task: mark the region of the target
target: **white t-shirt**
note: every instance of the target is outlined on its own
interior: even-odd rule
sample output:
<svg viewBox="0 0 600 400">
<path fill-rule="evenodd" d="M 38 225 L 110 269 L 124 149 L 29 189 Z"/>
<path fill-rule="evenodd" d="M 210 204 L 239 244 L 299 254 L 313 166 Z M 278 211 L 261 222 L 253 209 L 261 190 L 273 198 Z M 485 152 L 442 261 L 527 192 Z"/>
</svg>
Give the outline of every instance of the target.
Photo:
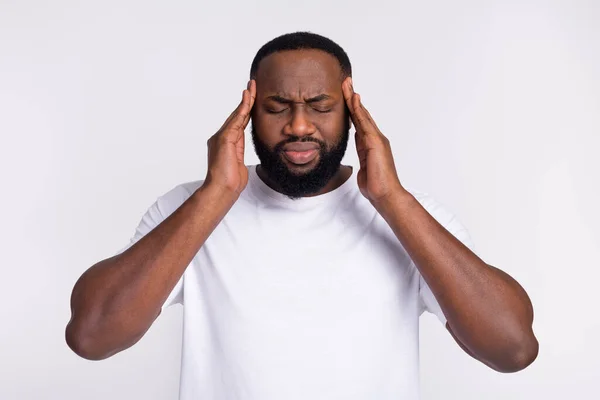
<svg viewBox="0 0 600 400">
<path fill-rule="evenodd" d="M 200 249 L 163 306 L 183 303 L 183 343 L 179 400 L 215 399 L 272 400 L 366 400 L 419 399 L 419 316 L 426 310 L 435 314 L 444 325 L 446 320 L 434 296 L 392 230 L 358 189 L 355 168 L 351 177 L 337 189 L 323 195 L 292 200 L 268 187 L 257 175 L 255 166 L 249 166 L 249 183 L 235 204 Z M 179 207 L 204 182 L 195 181 L 179 185 L 162 196 L 148 209 L 126 249 L 150 231 Z M 457 219 L 429 196 L 410 190 L 433 217 L 462 242 L 471 247 L 469 236 Z"/>
</svg>

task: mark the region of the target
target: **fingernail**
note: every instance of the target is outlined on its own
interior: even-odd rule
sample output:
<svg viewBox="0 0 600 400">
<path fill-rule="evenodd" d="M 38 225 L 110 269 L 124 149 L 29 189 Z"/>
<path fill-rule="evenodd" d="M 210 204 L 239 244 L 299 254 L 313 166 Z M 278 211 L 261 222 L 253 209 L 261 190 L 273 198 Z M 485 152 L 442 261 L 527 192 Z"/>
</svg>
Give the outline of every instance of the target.
<svg viewBox="0 0 600 400">
<path fill-rule="evenodd" d="M 351 88 L 353 91 L 353 82 L 351 77 L 349 80 L 350 89 Z"/>
<path fill-rule="evenodd" d="M 251 80 L 249 80 L 247 84 L 247 89 L 250 90 Z"/>
</svg>

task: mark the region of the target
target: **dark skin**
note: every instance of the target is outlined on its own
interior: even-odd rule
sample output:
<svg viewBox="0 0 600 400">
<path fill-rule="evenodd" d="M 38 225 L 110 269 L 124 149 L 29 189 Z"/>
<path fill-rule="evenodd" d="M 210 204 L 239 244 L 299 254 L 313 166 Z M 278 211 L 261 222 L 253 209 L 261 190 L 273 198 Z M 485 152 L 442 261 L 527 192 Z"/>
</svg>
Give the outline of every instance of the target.
<svg viewBox="0 0 600 400">
<path fill-rule="evenodd" d="M 438 301 L 447 319 L 446 327 L 459 346 L 471 356 L 499 372 L 516 372 L 528 366 L 537 357 L 539 345 L 532 330 L 533 308 L 527 293 L 515 280 L 503 271 L 484 262 L 436 221 L 401 184 L 397 174 L 389 141 L 381 132 L 355 92 L 350 77 L 343 79 L 337 59 L 328 54 L 314 49 L 276 53 L 264 59 L 257 75 L 257 102 L 253 111 L 253 123 L 258 127 L 263 139 L 273 147 L 292 133 L 297 136 L 312 135 L 328 143 L 335 143 L 344 119 L 344 104 L 350 109 L 352 121 L 356 127 L 355 141 L 360 163 L 358 182 L 361 192 L 387 222 L 416 265 Z M 341 167 L 339 175 L 317 194 L 325 193 L 339 186 L 351 173 L 347 167 Z M 300 167 L 288 163 L 290 169 L 301 172 L 314 164 Z M 258 171 L 261 178 L 268 183 L 268 174 Z"/>
<path fill-rule="evenodd" d="M 332 56 L 320 51 L 303 50 L 274 53 L 262 60 L 256 76 L 257 87 L 256 100 L 252 113 L 252 121 L 263 142 L 271 148 L 286 139 L 291 135 L 299 137 L 309 136 L 322 141 L 330 148 L 338 141 L 345 122 L 345 103 L 340 84 L 341 80 L 341 72 L 339 64 L 331 62 Z M 327 185 L 313 196 L 328 192 L 338 187 L 352 175 L 351 167 L 341 166 L 336 176 L 329 181 Z M 308 171 L 318 163 L 319 157 L 305 165 L 298 166 L 282 158 L 289 169 L 298 174 Z M 258 166 L 257 173 L 262 180 L 275 190 L 280 190 L 274 182 L 270 180 L 268 174 Z M 338 79 L 331 79 L 337 75 Z"/>
<path fill-rule="evenodd" d="M 337 59 L 316 49 L 275 53 L 262 60 L 256 79 L 250 81 L 239 105 L 222 126 L 208 141 L 208 169 L 204 184 L 171 215 L 133 246 L 119 255 L 100 261 L 85 272 L 76 283 L 71 299 L 72 317 L 66 329 L 66 342 L 80 356 L 94 360 L 106 358 L 133 345 L 140 339 L 158 316 L 162 305 L 194 256 L 235 202 L 248 183 L 248 171 L 244 161 L 244 129 L 251 118 L 262 140 L 272 148 L 290 135 L 312 135 L 330 146 L 338 141 L 346 116 L 344 109 L 348 107 L 356 131 L 355 140 L 360 162 L 358 185 L 362 193 L 386 221 L 409 254 L 438 301 L 448 321 L 447 328 L 462 349 L 474 358 L 500 372 L 515 372 L 528 366 L 538 355 L 538 343 L 532 331 L 533 308 L 525 291 L 512 277 L 482 260 L 447 231 L 403 188 L 397 175 L 389 141 L 381 132 L 353 89 L 351 78 L 343 78 Z M 342 166 L 335 177 L 317 194 L 325 193 L 339 187 L 351 174 L 350 167 Z M 304 166 L 288 165 L 299 173 L 313 167 L 316 160 Z M 269 176 L 259 168 L 258 174 L 269 185 Z M 283 113 L 269 114 L 268 109 Z"/>
</svg>

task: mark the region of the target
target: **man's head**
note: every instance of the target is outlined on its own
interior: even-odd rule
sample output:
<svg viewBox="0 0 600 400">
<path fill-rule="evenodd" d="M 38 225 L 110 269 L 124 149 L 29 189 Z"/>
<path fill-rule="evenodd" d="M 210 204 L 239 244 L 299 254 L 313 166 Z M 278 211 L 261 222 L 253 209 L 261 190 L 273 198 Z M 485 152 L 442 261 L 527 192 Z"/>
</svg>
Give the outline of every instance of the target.
<svg viewBox="0 0 600 400">
<path fill-rule="evenodd" d="M 252 63 L 250 77 L 256 80 L 257 95 L 252 112 L 252 139 L 261 167 L 272 181 L 289 197 L 296 198 L 316 193 L 323 188 L 338 171 L 347 146 L 350 124 L 350 115 L 344 100 L 341 85 L 344 79 L 351 75 L 351 64 L 344 50 L 330 39 L 309 32 L 297 32 L 278 37 L 267 43 L 259 50 Z M 312 146 L 316 150 L 308 153 L 303 151 Z"/>
</svg>

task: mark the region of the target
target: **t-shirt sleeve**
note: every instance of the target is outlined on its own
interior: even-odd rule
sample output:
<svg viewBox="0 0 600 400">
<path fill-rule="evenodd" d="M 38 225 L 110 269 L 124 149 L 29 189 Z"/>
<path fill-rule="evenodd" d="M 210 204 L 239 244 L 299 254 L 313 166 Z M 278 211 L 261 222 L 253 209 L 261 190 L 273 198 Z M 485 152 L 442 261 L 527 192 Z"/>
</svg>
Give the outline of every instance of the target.
<svg viewBox="0 0 600 400">
<path fill-rule="evenodd" d="M 472 251 L 475 251 L 474 245 L 467 230 L 452 212 L 448 210 L 441 204 L 429 196 L 423 194 L 419 194 L 414 196 L 428 212 L 447 230 L 467 247 Z M 420 308 L 419 315 L 426 311 L 431 312 L 445 325 L 447 321 L 438 302 L 430 288 L 419 272 L 419 302 Z"/>
<path fill-rule="evenodd" d="M 122 253 L 128 249 L 150 232 L 157 226 L 182 204 L 186 197 L 181 187 L 176 187 L 158 198 L 147 210 L 142 217 L 137 226 L 133 235 L 130 239 L 128 244 L 118 251 L 115 255 Z M 161 311 L 170 306 L 176 304 L 183 304 L 183 287 L 184 273 L 175 286 L 161 307 Z"/>
</svg>

